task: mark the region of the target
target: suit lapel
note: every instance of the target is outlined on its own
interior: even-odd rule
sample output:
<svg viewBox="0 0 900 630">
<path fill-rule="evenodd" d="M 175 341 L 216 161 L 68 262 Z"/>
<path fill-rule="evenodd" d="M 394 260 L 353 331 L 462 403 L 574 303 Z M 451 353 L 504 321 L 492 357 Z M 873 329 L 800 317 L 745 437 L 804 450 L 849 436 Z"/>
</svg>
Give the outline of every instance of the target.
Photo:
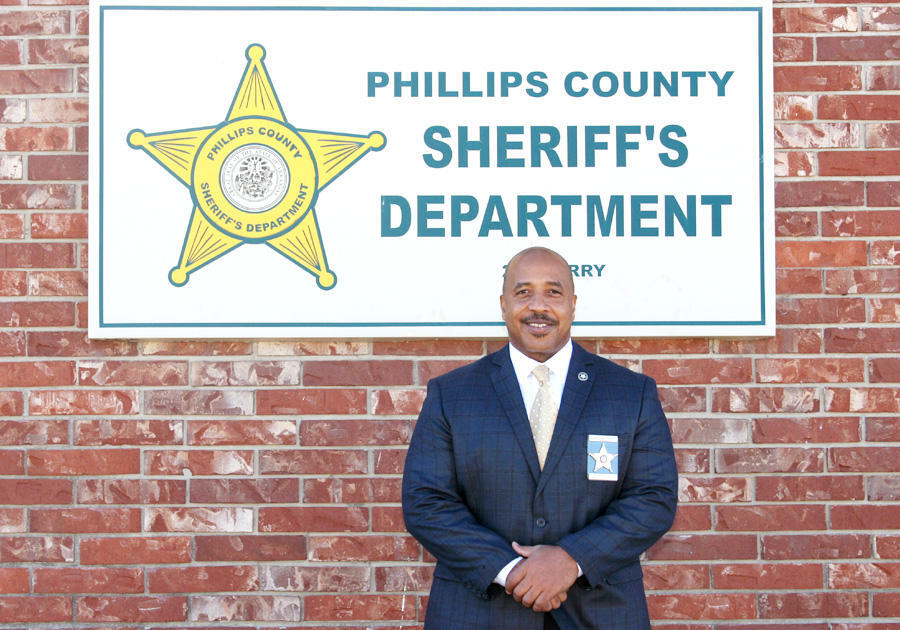
<svg viewBox="0 0 900 630">
<path fill-rule="evenodd" d="M 549 477 L 558 465 L 579 422 L 589 393 L 597 377 L 597 365 L 592 355 L 573 342 L 573 352 L 566 379 L 562 399 L 548 453 L 536 492 L 540 492 L 546 484 Z"/>
<path fill-rule="evenodd" d="M 532 432 L 524 405 L 521 390 L 510 359 L 508 346 L 494 354 L 491 375 L 493 386 L 522 451 L 526 462 L 533 479 L 537 482 L 541 472 L 538 460 Z"/>
</svg>

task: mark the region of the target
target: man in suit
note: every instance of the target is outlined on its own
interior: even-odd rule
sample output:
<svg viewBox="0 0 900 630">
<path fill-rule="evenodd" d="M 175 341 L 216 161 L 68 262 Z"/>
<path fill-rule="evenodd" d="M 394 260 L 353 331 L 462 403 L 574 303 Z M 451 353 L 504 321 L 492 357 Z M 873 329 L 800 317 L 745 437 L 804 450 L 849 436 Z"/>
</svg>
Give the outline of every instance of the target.
<svg viewBox="0 0 900 630">
<path fill-rule="evenodd" d="M 500 303 L 510 342 L 505 348 L 429 382 L 427 395 L 410 444 L 403 480 L 403 511 L 407 528 L 437 560 L 425 623 L 428 630 L 644 630 L 650 626 L 638 557 L 670 528 L 675 514 L 677 475 L 669 430 L 652 380 L 585 351 L 569 339 L 576 301 L 571 270 L 561 255 L 543 248 L 529 248 L 515 255 L 507 266 Z"/>
</svg>

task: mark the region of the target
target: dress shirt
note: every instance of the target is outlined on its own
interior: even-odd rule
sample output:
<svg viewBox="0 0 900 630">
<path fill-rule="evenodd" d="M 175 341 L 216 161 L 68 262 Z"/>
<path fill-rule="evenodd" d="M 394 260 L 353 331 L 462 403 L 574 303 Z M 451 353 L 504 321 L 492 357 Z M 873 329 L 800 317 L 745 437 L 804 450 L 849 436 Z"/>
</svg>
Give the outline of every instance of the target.
<svg viewBox="0 0 900 630">
<path fill-rule="evenodd" d="M 537 377 L 533 373 L 534 368 L 541 363 L 524 354 L 509 343 L 510 358 L 521 390 L 526 411 L 531 409 L 540 387 Z M 550 369 L 549 384 L 557 409 L 561 406 L 563 392 L 572 354 L 572 342 L 570 338 L 566 344 L 544 363 Z M 507 577 L 513 568 L 522 558 L 520 557 L 509 562 L 495 577 L 494 582 L 505 587 Z M 578 577 L 584 573 L 578 564 Z"/>
</svg>

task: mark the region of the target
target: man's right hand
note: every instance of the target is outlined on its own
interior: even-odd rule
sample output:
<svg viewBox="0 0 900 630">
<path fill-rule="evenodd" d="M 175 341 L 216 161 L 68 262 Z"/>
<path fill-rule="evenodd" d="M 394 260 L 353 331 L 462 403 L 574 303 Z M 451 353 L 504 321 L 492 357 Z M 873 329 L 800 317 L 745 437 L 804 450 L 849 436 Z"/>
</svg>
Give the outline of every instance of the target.
<svg viewBox="0 0 900 630">
<path fill-rule="evenodd" d="M 522 546 L 513 541 L 513 549 L 525 559 L 517 564 L 508 575 L 506 582 L 506 592 L 514 597 L 519 602 L 537 612 L 547 612 L 560 607 L 567 598 L 567 592 L 578 577 L 578 564 L 562 547 L 548 545 Z"/>
</svg>

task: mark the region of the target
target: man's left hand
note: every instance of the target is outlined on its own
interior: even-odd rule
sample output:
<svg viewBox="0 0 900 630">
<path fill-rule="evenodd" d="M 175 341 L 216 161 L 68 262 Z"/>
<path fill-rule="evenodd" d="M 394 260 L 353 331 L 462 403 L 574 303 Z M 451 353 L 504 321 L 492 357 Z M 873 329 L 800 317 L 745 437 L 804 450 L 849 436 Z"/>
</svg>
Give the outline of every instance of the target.
<svg viewBox="0 0 900 630">
<path fill-rule="evenodd" d="M 568 591 L 578 577 L 578 564 L 562 547 L 547 545 L 523 546 L 513 541 L 513 550 L 525 559 L 517 564 L 506 579 L 506 591 L 525 606 L 537 612 L 548 612 L 559 607 L 566 600 Z"/>
</svg>

